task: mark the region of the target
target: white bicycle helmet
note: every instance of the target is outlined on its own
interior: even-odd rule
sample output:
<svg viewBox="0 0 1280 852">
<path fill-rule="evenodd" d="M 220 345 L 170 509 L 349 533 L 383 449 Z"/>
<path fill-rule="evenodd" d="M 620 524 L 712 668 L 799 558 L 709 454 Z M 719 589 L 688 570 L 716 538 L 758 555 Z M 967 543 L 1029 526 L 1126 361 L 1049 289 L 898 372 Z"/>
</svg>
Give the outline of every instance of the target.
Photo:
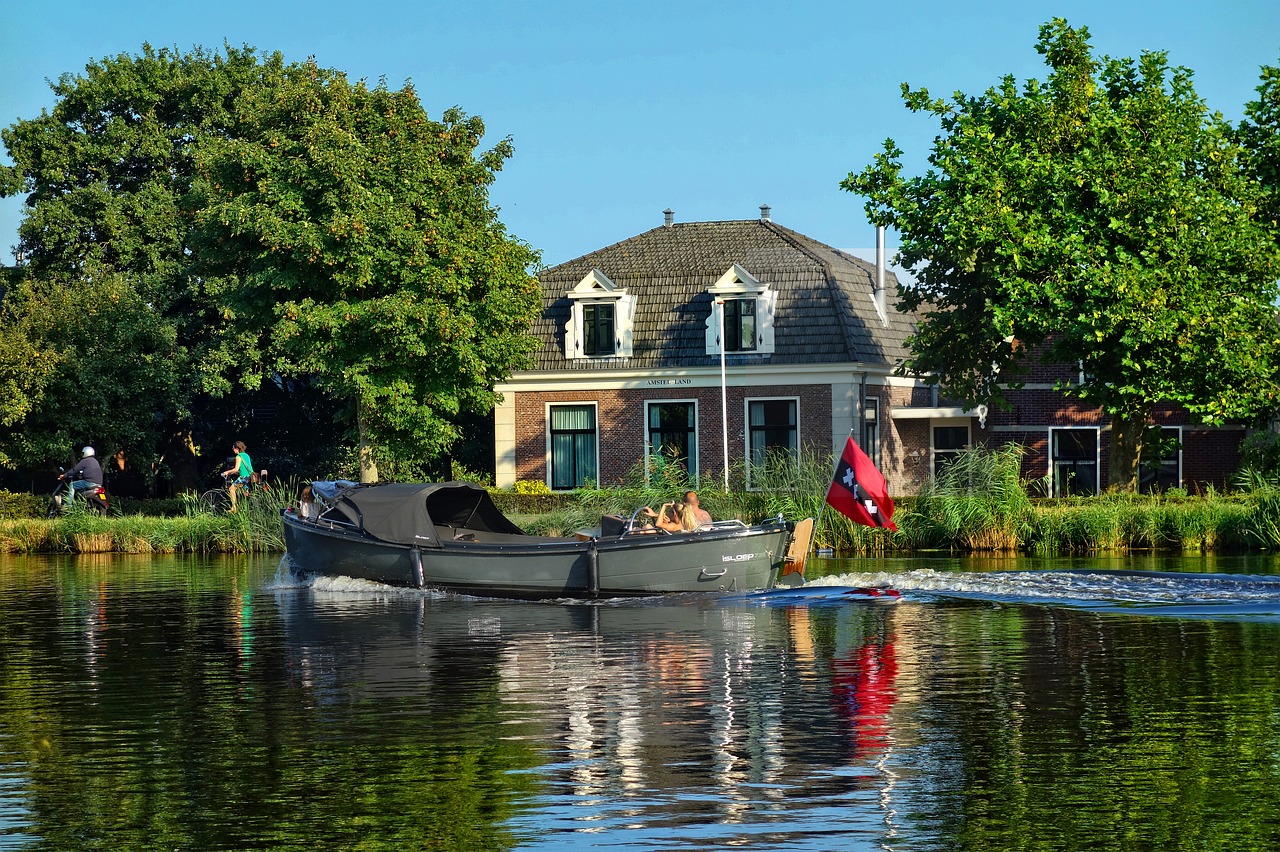
<svg viewBox="0 0 1280 852">
<path fill-rule="evenodd" d="M 94 456 L 95 454 L 94 448 L 90 446 L 83 447 L 82 457 L 87 457 Z"/>
</svg>

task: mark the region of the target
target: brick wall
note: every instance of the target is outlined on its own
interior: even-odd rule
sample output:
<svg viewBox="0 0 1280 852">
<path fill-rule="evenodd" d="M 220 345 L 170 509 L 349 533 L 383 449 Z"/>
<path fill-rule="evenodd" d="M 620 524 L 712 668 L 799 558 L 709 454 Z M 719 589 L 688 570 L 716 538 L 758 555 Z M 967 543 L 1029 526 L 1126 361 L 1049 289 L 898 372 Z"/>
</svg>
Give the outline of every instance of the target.
<svg viewBox="0 0 1280 852">
<path fill-rule="evenodd" d="M 715 480 L 723 476 L 721 392 L 718 387 L 679 387 L 575 392 L 561 391 L 523 392 L 515 394 L 516 479 L 548 480 L 546 407 L 550 403 L 596 403 L 598 413 L 600 484 L 610 485 L 622 482 L 644 456 L 646 439 L 645 402 L 695 400 L 697 404 L 698 455 L 697 464 L 700 473 Z M 730 469 L 742 463 L 745 445 L 744 416 L 746 398 L 799 398 L 798 422 L 801 446 L 825 452 L 831 447 L 831 388 L 827 385 L 731 387 L 726 390 Z"/>
</svg>

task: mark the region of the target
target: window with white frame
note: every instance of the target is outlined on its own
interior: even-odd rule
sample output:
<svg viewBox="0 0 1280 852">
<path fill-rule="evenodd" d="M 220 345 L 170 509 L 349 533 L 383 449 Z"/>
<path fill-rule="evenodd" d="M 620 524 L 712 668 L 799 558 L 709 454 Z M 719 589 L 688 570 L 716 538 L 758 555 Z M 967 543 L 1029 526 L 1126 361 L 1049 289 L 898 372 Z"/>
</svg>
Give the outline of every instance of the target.
<svg viewBox="0 0 1280 852">
<path fill-rule="evenodd" d="M 1098 428 L 1051 428 L 1049 433 L 1050 451 L 1050 473 L 1052 481 L 1052 494 L 1056 497 L 1097 495 L 1099 486 L 1098 441 Z"/>
<path fill-rule="evenodd" d="M 876 468 L 880 468 L 879 409 L 879 399 L 875 397 L 866 397 L 863 403 L 862 436 L 860 446 Z"/>
<path fill-rule="evenodd" d="M 756 300 L 752 298 L 727 298 L 722 301 L 724 316 L 724 337 L 726 353 L 743 352 L 754 352 L 756 348 Z"/>
<path fill-rule="evenodd" d="M 596 406 L 592 403 L 553 405 L 548 406 L 549 486 L 554 490 L 567 490 L 580 487 L 590 482 L 598 482 L 598 440 Z"/>
<path fill-rule="evenodd" d="M 793 398 L 777 399 L 750 399 L 746 401 L 747 433 L 748 481 L 749 487 L 751 469 L 764 466 L 770 456 L 779 453 L 788 453 L 794 457 L 798 453 L 799 441 L 798 418 L 798 399 Z"/>
<path fill-rule="evenodd" d="M 629 357 L 633 354 L 632 335 L 635 299 L 627 294 L 626 290 L 616 285 L 598 269 L 592 269 L 567 295 L 571 302 L 571 315 L 565 326 L 565 354 L 567 359 L 590 358 Z"/>
<path fill-rule="evenodd" d="M 1149 440 L 1144 444 L 1142 462 L 1139 469 L 1139 492 L 1162 492 L 1181 487 L 1182 428 L 1178 427 L 1160 427 L 1158 446 L 1152 447 Z"/>
<path fill-rule="evenodd" d="M 583 354 L 588 357 L 610 356 L 615 354 L 615 319 L 616 303 L 582 303 Z"/>
<path fill-rule="evenodd" d="M 933 425 L 931 432 L 931 474 L 936 477 L 958 458 L 961 452 L 968 448 L 970 437 L 968 424 L 943 424 Z"/>
<path fill-rule="evenodd" d="M 646 469 L 649 473 L 656 472 L 658 468 L 673 464 L 679 465 L 689 477 L 697 477 L 697 410 L 695 401 L 662 401 L 646 403 L 647 441 L 648 463 Z"/>
<path fill-rule="evenodd" d="M 738 264 L 734 264 L 708 291 L 712 297 L 711 309 L 706 324 L 706 355 L 720 355 L 723 346 L 724 354 L 772 354 L 774 350 L 774 312 L 777 294 Z"/>
</svg>

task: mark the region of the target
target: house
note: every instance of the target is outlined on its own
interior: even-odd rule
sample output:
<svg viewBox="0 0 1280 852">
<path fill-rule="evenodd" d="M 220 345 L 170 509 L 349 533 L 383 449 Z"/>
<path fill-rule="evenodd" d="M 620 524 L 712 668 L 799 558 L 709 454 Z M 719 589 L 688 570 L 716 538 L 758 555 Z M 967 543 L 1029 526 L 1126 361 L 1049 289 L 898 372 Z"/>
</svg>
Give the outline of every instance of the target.
<svg viewBox="0 0 1280 852">
<path fill-rule="evenodd" d="M 540 276 L 545 307 L 532 332 L 542 341 L 533 370 L 518 373 L 497 387 L 505 399 L 495 413 L 496 484 L 535 479 L 557 489 L 620 481 L 649 455 L 663 450 L 705 482 L 720 483 L 726 470 L 749 469 L 773 450 L 836 450 L 853 433 L 890 472 L 891 488 L 917 475 L 886 421 L 888 408 L 928 393 L 922 382 L 891 376 L 914 326 L 911 317 L 893 311 L 897 283 L 890 273 L 878 287 L 875 265 L 776 224 L 764 206 L 757 220 L 677 223 L 669 210 L 662 226 L 546 270 Z"/>
<path fill-rule="evenodd" d="M 883 472 L 894 494 L 910 494 L 970 444 L 1000 446 L 1012 441 L 1026 447 L 1022 473 L 1028 478 L 1047 477 L 1049 494 L 1098 493 L 1107 483 L 1110 424 L 1105 414 L 1054 389 L 1055 381 L 1072 379 L 1069 369 L 1038 368 L 1023 387 L 1009 392 L 1010 410 L 967 409 L 939 399 L 935 387 L 915 378 L 894 375 L 915 327 L 913 316 L 896 311 L 897 279 L 876 265 L 779 225 L 763 205 L 758 219 L 677 223 L 669 210 L 660 226 L 540 273 L 545 305 L 532 331 L 541 341 L 533 367 L 497 386 L 504 399 L 495 412 L 495 474 L 499 487 L 530 479 L 562 491 L 590 483 L 615 484 L 657 453 L 677 460 L 705 487 L 722 483 L 726 469 L 743 472 L 750 488 L 752 470 L 771 450 L 837 452 L 851 434 Z M 1236 467 L 1243 429 L 1196 426 L 1179 408 L 1160 408 L 1155 415 L 1174 449 L 1146 474 L 1151 487 L 1222 488 Z"/>
</svg>

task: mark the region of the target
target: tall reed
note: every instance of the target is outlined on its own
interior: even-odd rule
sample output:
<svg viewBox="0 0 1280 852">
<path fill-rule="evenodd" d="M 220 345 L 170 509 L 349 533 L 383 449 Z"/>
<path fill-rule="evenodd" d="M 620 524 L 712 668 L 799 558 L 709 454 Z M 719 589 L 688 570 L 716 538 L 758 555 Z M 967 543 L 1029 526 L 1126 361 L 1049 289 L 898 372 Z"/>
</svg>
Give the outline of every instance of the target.
<svg viewBox="0 0 1280 852">
<path fill-rule="evenodd" d="M 1031 500 L 1021 475 L 1022 447 L 1011 443 L 999 449 L 972 447 L 963 451 L 937 476 L 925 482 L 911 505 L 909 516 L 899 521 L 908 545 L 919 549 L 942 548 L 966 551 L 1017 551 L 1031 532 Z"/>
</svg>

